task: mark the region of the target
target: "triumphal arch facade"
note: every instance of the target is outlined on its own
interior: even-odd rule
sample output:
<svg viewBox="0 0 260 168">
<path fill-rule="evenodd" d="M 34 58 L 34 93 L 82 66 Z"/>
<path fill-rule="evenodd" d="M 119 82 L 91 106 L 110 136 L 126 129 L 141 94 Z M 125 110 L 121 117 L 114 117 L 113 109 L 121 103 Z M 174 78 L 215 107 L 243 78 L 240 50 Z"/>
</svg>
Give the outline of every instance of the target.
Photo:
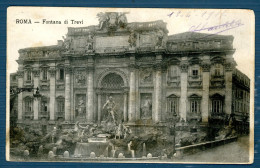
<svg viewBox="0 0 260 168">
<path fill-rule="evenodd" d="M 42 96 L 38 98 L 33 98 L 31 93 L 23 92 L 18 95 L 18 118 L 17 123 L 23 126 L 33 125 L 49 129 L 56 125 L 63 127 L 72 127 L 78 121 L 85 123 L 100 123 L 106 120 L 109 111 L 104 106 L 111 96 L 114 104 L 111 108 L 115 111 L 116 121 L 131 124 L 140 124 L 144 121 L 151 123 L 163 123 L 171 116 L 177 116 L 184 122 L 195 120 L 205 123 L 214 116 L 221 117 L 225 114 L 232 114 L 232 75 L 236 70 L 236 64 L 233 58 L 233 36 L 211 35 L 193 32 L 186 32 L 168 36 L 167 24 L 161 20 L 149 22 L 138 22 L 128 23 L 125 13 L 109 13 L 99 13 L 99 25 L 76 28 L 69 27 L 66 36 L 59 40 L 57 45 L 20 49 L 19 52 L 20 56 L 18 60 L 19 68 L 17 72 L 17 79 L 18 87 L 38 87 Z"/>
</svg>

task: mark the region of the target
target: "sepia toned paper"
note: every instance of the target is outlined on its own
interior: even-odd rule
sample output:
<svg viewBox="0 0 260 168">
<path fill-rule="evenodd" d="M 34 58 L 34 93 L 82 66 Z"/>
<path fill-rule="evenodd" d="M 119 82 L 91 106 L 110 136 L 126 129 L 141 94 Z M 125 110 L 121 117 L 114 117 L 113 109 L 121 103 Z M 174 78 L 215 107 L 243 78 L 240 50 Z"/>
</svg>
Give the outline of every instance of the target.
<svg viewBox="0 0 260 168">
<path fill-rule="evenodd" d="M 234 164 L 253 164 L 254 121 L 255 19 L 253 10 L 233 9 L 191 9 L 103 8 L 41 7 L 9 7 L 7 14 L 7 80 L 6 157 L 7 161 L 84 162 L 195 163 Z"/>
</svg>

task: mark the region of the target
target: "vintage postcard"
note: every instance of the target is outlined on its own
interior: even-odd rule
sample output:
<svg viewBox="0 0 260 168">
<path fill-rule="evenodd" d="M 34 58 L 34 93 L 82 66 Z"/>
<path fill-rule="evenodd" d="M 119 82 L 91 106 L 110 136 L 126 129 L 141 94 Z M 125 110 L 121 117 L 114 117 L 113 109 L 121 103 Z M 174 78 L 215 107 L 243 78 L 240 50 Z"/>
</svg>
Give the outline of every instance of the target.
<svg viewBox="0 0 260 168">
<path fill-rule="evenodd" d="M 238 164 L 253 164 L 254 109 L 255 31 L 255 17 L 253 11 L 236 9 L 184 9 L 108 8 L 36 7 L 8 7 L 7 19 L 7 118 L 6 157 L 8 161 L 85 162 L 193 163 Z"/>
</svg>

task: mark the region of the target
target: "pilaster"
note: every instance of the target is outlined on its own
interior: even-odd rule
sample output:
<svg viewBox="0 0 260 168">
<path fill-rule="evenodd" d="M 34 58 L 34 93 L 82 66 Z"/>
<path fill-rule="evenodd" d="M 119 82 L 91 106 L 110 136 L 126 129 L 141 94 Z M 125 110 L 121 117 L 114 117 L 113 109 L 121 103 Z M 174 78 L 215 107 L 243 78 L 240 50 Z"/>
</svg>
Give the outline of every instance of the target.
<svg viewBox="0 0 260 168">
<path fill-rule="evenodd" d="M 55 120 L 55 97 L 56 97 L 55 93 L 56 93 L 55 89 L 56 89 L 55 85 L 56 79 L 55 81 L 56 71 L 54 68 L 50 68 L 52 69 L 49 69 L 50 79 L 50 101 L 49 105 L 50 109 L 49 108 L 50 112 L 50 120 Z"/>
<path fill-rule="evenodd" d="M 183 60 L 180 66 L 181 70 L 181 80 L 180 78 L 181 84 L 181 93 L 179 110 L 180 112 L 180 118 L 182 121 L 182 119 L 186 121 L 187 113 L 187 82 L 188 84 L 187 77 L 188 67 L 188 63 L 184 61 Z"/>
<path fill-rule="evenodd" d="M 203 85 L 202 98 L 202 109 L 201 107 L 202 113 L 201 112 L 202 117 L 202 122 L 206 123 L 208 122 L 209 110 L 209 88 L 210 72 L 210 64 L 208 63 L 204 63 L 203 65 L 202 63 L 202 68 L 203 72 L 202 76 L 203 80 L 203 84 L 201 85 Z"/>
<path fill-rule="evenodd" d="M 128 92 L 129 92 L 126 88 L 124 91 L 124 109 L 123 114 L 124 118 L 124 122 L 127 122 L 128 116 L 127 108 L 128 106 L 128 102 L 127 104 L 128 100 Z"/>
<path fill-rule="evenodd" d="M 37 98 L 34 98 L 33 108 L 34 116 L 34 120 L 38 120 L 39 118 L 39 109 L 40 111 L 39 106 L 39 100 L 41 99 Z M 40 70 L 36 69 L 34 71 L 33 69 L 34 81 L 33 79 L 34 83 L 34 88 L 40 87 L 39 86 L 39 82 Z"/>
<path fill-rule="evenodd" d="M 93 122 L 94 118 L 94 68 L 93 66 L 89 66 L 88 68 L 87 66 L 88 76 L 88 80 L 87 97 L 87 112 L 86 117 L 88 122 Z"/>
<path fill-rule="evenodd" d="M 133 55 L 130 56 L 131 64 L 129 66 L 130 73 L 129 84 L 129 100 L 128 121 L 131 122 L 135 121 L 135 114 L 136 110 L 135 106 L 136 102 L 136 96 L 135 98 L 136 93 L 135 82 L 136 72 L 135 67 L 136 69 L 135 62 L 135 56 Z"/>
<path fill-rule="evenodd" d="M 99 92 L 98 91 L 97 96 L 98 102 L 97 100 L 98 104 L 98 123 L 101 123 L 101 116 L 102 112 L 101 114 L 102 110 L 101 99 L 101 92 Z"/>
<path fill-rule="evenodd" d="M 65 120 L 68 121 L 70 120 L 70 113 L 71 109 L 70 98 L 71 87 L 69 86 L 71 86 L 70 82 L 71 83 L 70 79 L 71 75 L 71 70 L 72 70 L 70 66 L 68 65 L 66 66 L 65 67 Z"/>
<path fill-rule="evenodd" d="M 22 120 L 23 114 L 23 94 L 22 92 L 18 94 L 18 120 Z M 23 86 L 24 72 L 22 71 L 18 71 L 17 75 L 18 77 L 18 88 L 22 88 Z"/>
<path fill-rule="evenodd" d="M 232 112 L 232 76 L 233 70 L 235 67 L 235 63 L 231 61 L 226 63 L 225 62 L 224 68 L 225 66 L 225 88 L 226 86 L 225 91 L 225 113 L 227 114 L 231 114 Z"/>
<path fill-rule="evenodd" d="M 155 76 L 154 93 L 154 108 L 153 112 L 154 112 L 153 116 L 153 120 L 156 122 L 157 122 L 161 121 L 162 111 L 161 112 L 162 100 L 162 68 L 160 63 L 156 63 L 158 64 L 155 64 L 154 68 L 155 72 Z"/>
</svg>

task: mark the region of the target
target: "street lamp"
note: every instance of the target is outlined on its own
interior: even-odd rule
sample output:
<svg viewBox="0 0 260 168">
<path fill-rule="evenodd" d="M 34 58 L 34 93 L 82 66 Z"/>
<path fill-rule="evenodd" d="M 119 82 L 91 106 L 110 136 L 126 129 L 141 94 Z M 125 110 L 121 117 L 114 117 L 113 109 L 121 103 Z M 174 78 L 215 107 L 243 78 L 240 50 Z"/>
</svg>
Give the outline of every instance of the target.
<svg viewBox="0 0 260 168">
<path fill-rule="evenodd" d="M 31 92 L 31 91 L 36 89 L 36 93 L 34 94 L 33 95 L 33 96 L 39 98 L 37 97 L 41 97 L 41 95 L 39 91 L 39 90 L 38 86 L 37 88 L 22 88 L 10 89 L 10 96 L 15 96 L 21 93 L 26 91 L 27 92 Z"/>
<path fill-rule="evenodd" d="M 42 97 L 41 96 L 41 95 L 39 91 L 39 88 L 37 86 L 35 94 L 32 95 L 36 98 Z"/>
<path fill-rule="evenodd" d="M 175 128 L 176 124 L 179 120 L 179 118 L 175 112 L 174 114 L 169 116 L 172 116 L 168 118 L 168 122 L 170 126 L 169 127 L 170 131 L 170 135 L 174 136 L 173 141 L 173 156 L 175 152 L 175 142 L 176 132 Z"/>
</svg>

